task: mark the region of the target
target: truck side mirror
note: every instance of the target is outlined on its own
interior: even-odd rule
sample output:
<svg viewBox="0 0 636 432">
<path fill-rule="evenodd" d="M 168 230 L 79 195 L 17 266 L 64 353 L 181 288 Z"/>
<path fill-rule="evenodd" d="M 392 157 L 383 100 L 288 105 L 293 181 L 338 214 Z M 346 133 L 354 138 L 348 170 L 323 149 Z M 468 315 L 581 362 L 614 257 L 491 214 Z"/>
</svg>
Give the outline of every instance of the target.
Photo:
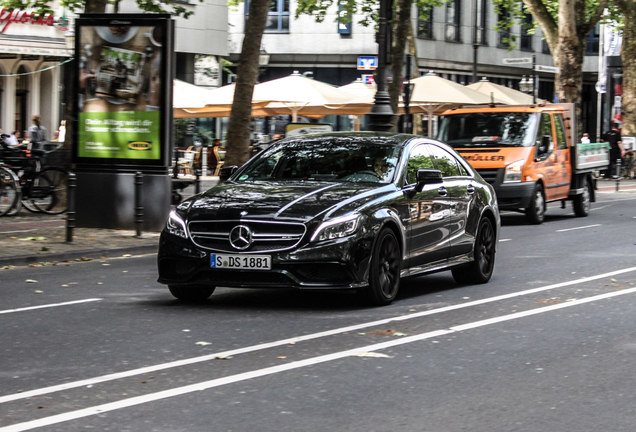
<svg viewBox="0 0 636 432">
<path fill-rule="evenodd" d="M 550 148 L 551 138 L 549 135 L 545 135 L 540 138 L 542 139 L 541 140 L 537 151 L 537 159 L 540 160 L 545 159 L 548 153 Z"/>
</svg>

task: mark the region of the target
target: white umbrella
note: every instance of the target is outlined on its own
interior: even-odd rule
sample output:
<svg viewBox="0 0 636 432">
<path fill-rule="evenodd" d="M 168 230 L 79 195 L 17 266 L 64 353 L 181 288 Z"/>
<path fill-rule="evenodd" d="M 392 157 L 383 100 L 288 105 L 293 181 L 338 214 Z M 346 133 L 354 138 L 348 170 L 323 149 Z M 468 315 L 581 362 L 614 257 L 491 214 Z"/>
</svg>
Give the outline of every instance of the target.
<svg viewBox="0 0 636 432">
<path fill-rule="evenodd" d="M 230 115 L 234 96 L 235 85 L 232 84 L 213 89 L 207 89 L 175 80 L 173 103 L 175 118 L 227 117 Z M 252 116 L 274 115 L 261 109 L 270 101 L 263 101 L 253 100 L 252 107 Z M 193 87 L 199 93 L 193 95 Z"/>
<path fill-rule="evenodd" d="M 292 75 L 258 84 L 254 88 L 253 100 L 271 101 L 266 108 L 275 115 L 292 114 L 292 121 L 296 123 L 298 114 L 318 117 L 331 114 L 350 114 L 346 110 L 346 104 L 356 97 L 348 92 L 344 92 L 331 85 L 307 78 L 295 71 Z"/>
<path fill-rule="evenodd" d="M 541 99 L 536 99 L 536 102 L 533 102 L 533 96 L 505 86 L 493 83 L 484 78 L 479 82 L 466 86 L 469 88 L 487 95 L 491 95 L 497 102 L 496 103 L 500 102 L 509 105 L 527 105 L 535 103 L 545 103 L 545 101 Z"/>
<path fill-rule="evenodd" d="M 432 116 L 436 114 L 440 114 L 448 109 L 462 105 L 483 104 L 487 104 L 491 102 L 490 97 L 462 85 L 440 77 L 430 71 L 429 73 L 423 76 L 410 80 L 414 87 L 410 100 L 409 108 L 411 113 L 426 113 L 428 116 L 428 132 L 430 137 L 432 133 Z"/>
</svg>

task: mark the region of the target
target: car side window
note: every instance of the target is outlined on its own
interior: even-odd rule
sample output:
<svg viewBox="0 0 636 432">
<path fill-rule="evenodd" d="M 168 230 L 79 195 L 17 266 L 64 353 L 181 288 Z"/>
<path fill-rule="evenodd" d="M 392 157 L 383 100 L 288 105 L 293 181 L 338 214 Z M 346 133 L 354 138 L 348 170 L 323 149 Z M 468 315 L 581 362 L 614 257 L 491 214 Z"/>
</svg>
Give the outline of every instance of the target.
<svg viewBox="0 0 636 432">
<path fill-rule="evenodd" d="M 413 149 L 409 156 L 406 173 L 406 180 L 407 184 L 412 184 L 417 183 L 417 171 L 419 168 L 432 169 L 436 169 L 433 157 L 430 153 L 428 145 L 419 145 Z"/>
<path fill-rule="evenodd" d="M 542 113 L 538 131 L 536 143 L 537 149 L 537 158 L 545 158 L 552 152 L 554 147 L 552 131 L 552 122 L 551 115 L 547 113 Z M 549 137 L 549 143 L 546 147 L 544 144 L 544 137 Z"/>
<path fill-rule="evenodd" d="M 563 114 L 555 114 L 554 118 L 555 122 L 556 135 L 557 141 L 557 149 L 567 149 L 567 144 L 563 119 Z"/>
<path fill-rule="evenodd" d="M 443 177 L 452 177 L 461 175 L 458 162 L 454 156 L 446 150 L 431 144 L 430 149 L 432 154 L 433 154 L 437 168 L 441 171 Z"/>
</svg>

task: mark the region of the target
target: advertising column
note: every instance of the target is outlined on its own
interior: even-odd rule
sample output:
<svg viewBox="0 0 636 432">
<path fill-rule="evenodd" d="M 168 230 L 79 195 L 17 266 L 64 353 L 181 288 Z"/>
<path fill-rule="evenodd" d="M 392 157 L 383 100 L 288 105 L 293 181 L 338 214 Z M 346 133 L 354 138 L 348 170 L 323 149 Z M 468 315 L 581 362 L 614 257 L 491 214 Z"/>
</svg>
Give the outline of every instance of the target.
<svg viewBox="0 0 636 432">
<path fill-rule="evenodd" d="M 173 23 L 167 15 L 109 14 L 83 14 L 76 22 L 76 83 L 74 155 L 77 177 L 77 226 L 84 227 L 133 229 L 135 225 L 135 172 L 143 172 L 143 184 L 144 230 L 160 230 L 169 211 L 171 186 L 168 172 L 172 118 L 172 54 Z"/>
</svg>

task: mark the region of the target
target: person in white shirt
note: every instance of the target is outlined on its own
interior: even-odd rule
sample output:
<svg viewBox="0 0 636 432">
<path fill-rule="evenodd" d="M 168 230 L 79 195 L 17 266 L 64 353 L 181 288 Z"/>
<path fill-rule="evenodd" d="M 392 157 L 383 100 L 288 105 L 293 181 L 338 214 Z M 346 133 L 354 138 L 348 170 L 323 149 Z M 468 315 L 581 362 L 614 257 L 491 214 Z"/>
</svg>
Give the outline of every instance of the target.
<svg viewBox="0 0 636 432">
<path fill-rule="evenodd" d="M 581 143 L 589 143 L 591 142 L 588 133 L 583 133 L 583 135 L 581 139 Z"/>
<path fill-rule="evenodd" d="M 20 132 L 16 130 L 10 135 L 6 138 L 6 144 L 11 147 L 17 147 L 21 145 L 22 145 L 22 141 Z"/>
</svg>

